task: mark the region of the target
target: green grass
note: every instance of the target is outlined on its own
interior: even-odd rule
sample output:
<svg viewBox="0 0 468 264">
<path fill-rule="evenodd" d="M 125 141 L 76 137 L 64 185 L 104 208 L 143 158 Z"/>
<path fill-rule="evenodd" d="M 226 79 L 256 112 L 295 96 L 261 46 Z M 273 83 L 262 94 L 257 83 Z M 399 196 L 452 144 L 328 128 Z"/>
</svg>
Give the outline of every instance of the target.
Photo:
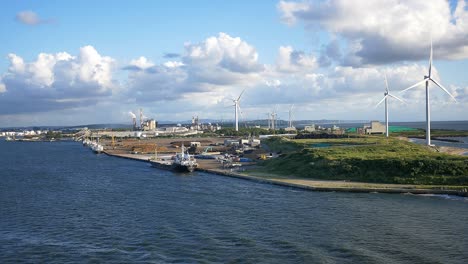
<svg viewBox="0 0 468 264">
<path fill-rule="evenodd" d="M 459 137 L 468 136 L 468 131 L 448 130 L 435 129 L 431 129 L 431 138 L 436 137 Z M 391 134 L 391 136 L 397 136 L 416 137 L 424 137 L 425 139 L 426 134 L 425 130 L 421 129 L 416 129 L 418 130 L 406 131 L 402 131 L 396 132 Z"/>
<path fill-rule="evenodd" d="M 419 129 L 407 127 L 401 126 L 389 126 L 389 131 L 390 133 L 399 132 L 407 132 L 416 131 Z M 346 133 L 356 133 L 357 128 L 355 127 L 345 130 L 348 132 Z"/>
<path fill-rule="evenodd" d="M 378 183 L 430 184 L 455 185 L 468 185 L 468 157 L 455 156 L 437 152 L 424 146 L 392 138 L 370 137 L 342 139 L 303 139 L 299 140 L 271 139 L 264 142 L 274 151 L 280 151 L 284 153 L 278 158 L 265 161 L 261 170 L 280 175 L 287 175 L 318 179 L 335 180 L 347 180 Z M 315 148 L 313 144 L 327 144 L 331 147 Z"/>
</svg>

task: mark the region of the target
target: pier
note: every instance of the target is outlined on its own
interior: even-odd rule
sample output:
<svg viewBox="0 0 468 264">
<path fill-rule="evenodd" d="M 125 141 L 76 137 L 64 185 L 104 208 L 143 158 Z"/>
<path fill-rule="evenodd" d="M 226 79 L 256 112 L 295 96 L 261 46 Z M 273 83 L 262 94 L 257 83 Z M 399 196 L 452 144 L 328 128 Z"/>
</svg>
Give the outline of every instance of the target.
<svg viewBox="0 0 468 264">
<path fill-rule="evenodd" d="M 468 193 L 466 189 L 462 190 L 446 189 L 446 187 L 440 186 L 411 185 L 395 184 L 387 184 L 369 183 L 342 181 L 334 181 L 316 180 L 300 178 L 275 178 L 274 176 L 262 175 L 263 176 L 250 175 L 234 169 L 224 169 L 218 161 L 214 160 L 197 160 L 199 167 L 195 170 L 217 175 L 241 179 L 262 183 L 311 191 L 332 192 L 372 193 L 407 194 L 423 194 L 446 195 L 452 195 L 468 197 Z M 110 156 L 140 161 L 149 163 L 152 155 L 118 153 L 108 150 L 103 152 Z"/>
</svg>

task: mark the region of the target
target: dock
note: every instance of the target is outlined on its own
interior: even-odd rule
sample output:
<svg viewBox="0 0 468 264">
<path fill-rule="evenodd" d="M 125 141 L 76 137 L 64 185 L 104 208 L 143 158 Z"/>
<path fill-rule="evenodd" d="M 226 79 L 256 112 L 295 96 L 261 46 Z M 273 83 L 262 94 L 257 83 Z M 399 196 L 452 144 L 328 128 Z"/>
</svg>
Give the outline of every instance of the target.
<svg viewBox="0 0 468 264">
<path fill-rule="evenodd" d="M 359 182 L 337 181 L 315 180 L 300 178 L 278 178 L 274 176 L 261 176 L 251 175 L 235 169 L 224 169 L 217 160 L 197 160 L 199 167 L 195 169 L 199 171 L 222 176 L 252 181 L 255 182 L 311 191 L 332 192 L 370 193 L 408 194 L 422 194 L 445 195 L 452 195 L 468 197 L 468 190 L 462 190 L 444 189 L 444 187 L 394 184 L 363 183 Z M 121 153 L 115 153 L 111 151 L 104 151 L 106 155 L 122 158 L 135 160 L 148 163 L 153 156 L 149 155 Z"/>
</svg>

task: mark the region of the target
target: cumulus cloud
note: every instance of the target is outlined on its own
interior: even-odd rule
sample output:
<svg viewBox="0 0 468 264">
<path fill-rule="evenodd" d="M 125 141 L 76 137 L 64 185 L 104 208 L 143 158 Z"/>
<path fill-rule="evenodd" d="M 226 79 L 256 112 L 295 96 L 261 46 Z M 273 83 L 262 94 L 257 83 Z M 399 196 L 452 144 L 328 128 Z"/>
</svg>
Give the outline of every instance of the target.
<svg viewBox="0 0 468 264">
<path fill-rule="evenodd" d="M 430 38 L 432 34 L 435 49 L 434 53 L 437 58 L 458 59 L 468 58 L 468 12 L 465 1 L 459 0 L 452 10 L 448 1 L 442 0 L 435 0 L 431 1 L 419 0 L 400 1 L 396 0 L 372 1 L 359 0 L 357 1 L 334 0 L 330 1 L 306 2 L 288 2 L 282 1 L 277 5 L 285 23 L 293 24 L 300 20 L 305 23 L 307 27 L 318 28 L 340 37 L 346 58 L 341 62 L 351 65 L 382 64 L 405 60 L 416 60 L 425 59 L 428 55 Z"/>
<path fill-rule="evenodd" d="M 135 98 L 135 102 L 140 104 L 155 103 L 183 106 L 180 111 L 203 111 L 217 113 L 223 112 L 230 113 L 226 106 L 231 98 L 237 97 L 243 89 L 247 88 L 243 101 L 243 111 L 248 112 L 269 108 L 273 105 L 286 106 L 293 103 L 298 105 L 298 111 L 306 109 L 310 111 L 310 106 L 328 105 L 324 111 L 329 112 L 333 109 L 342 109 L 342 113 L 358 108 L 364 111 L 373 107 L 379 100 L 384 91 L 384 74 L 387 74 L 391 90 L 396 92 L 420 80 L 427 70 L 426 66 L 416 64 L 370 67 L 335 66 L 324 69 L 317 68 L 320 62 L 315 56 L 296 49 L 290 46 L 281 46 L 278 50 L 277 61 L 273 64 L 260 64 L 254 47 L 240 39 L 221 33 L 217 36 L 209 38 L 197 44 L 186 44 L 185 52 L 180 61 L 167 61 L 148 68 L 130 72 L 128 90 L 132 95 L 127 96 Z M 328 59 L 336 59 L 343 56 L 338 40 L 323 47 Z M 419 103 L 424 101 L 424 89 L 415 89 L 401 96 Z M 435 92 L 434 103 L 446 103 L 446 97 Z M 163 111 L 175 111 L 178 109 L 165 106 Z M 237 65 L 233 67 L 231 63 L 223 63 L 227 60 L 234 61 Z M 434 76 L 438 79 L 437 69 L 434 69 Z M 462 91 L 453 88 L 452 92 Z M 349 100 L 353 98 L 360 101 Z M 239 68 L 245 69 L 239 72 Z"/>
<path fill-rule="evenodd" d="M 254 47 L 243 41 L 238 37 L 232 37 L 224 33 L 219 33 L 218 37 L 213 37 L 207 38 L 204 42 L 196 44 L 186 44 L 185 49 L 186 53 L 182 59 L 188 65 L 192 65 L 201 68 L 205 66 L 210 68 L 208 70 L 214 70 L 219 73 L 225 75 L 231 74 L 232 75 L 258 72 L 263 69 L 263 65 L 259 64 L 258 59 L 258 54 Z M 201 79 L 211 79 L 213 75 L 212 71 L 208 73 L 201 71 L 197 69 L 197 73 Z"/>
<path fill-rule="evenodd" d="M 4 93 L 6 91 L 6 87 L 5 84 L 1 83 L 0 84 L 0 93 Z"/>
<path fill-rule="evenodd" d="M 281 46 L 279 49 L 279 54 L 277 60 L 277 69 L 282 72 L 287 72 L 291 73 L 295 72 L 312 71 L 316 69 L 318 65 L 317 64 L 317 59 L 313 56 L 305 53 L 301 51 L 294 50 L 291 46 Z"/>
<path fill-rule="evenodd" d="M 117 85 L 112 78 L 112 73 L 114 66 L 114 61 L 111 57 L 102 56 L 91 46 L 85 46 L 80 49 L 78 56 L 73 56 L 65 52 L 55 53 L 57 54 L 40 53 L 35 61 L 25 62 L 20 56 L 13 54 L 8 55 L 10 65 L 3 77 L 4 91 L 0 100 L 0 108 L 4 113 L 46 111 L 86 105 L 95 103 L 98 97 L 110 96 Z"/>
<path fill-rule="evenodd" d="M 215 97 L 227 90 L 237 90 L 254 85 L 260 81 L 264 66 L 258 62 L 258 55 L 254 47 L 237 37 L 232 37 L 225 33 L 221 33 L 217 36 L 210 37 L 199 43 L 193 44 L 189 43 L 185 44 L 185 53 L 180 57 L 180 61 L 172 60 L 148 67 L 142 67 L 142 59 L 132 61 L 126 69 L 136 70 L 134 66 L 138 66 L 138 70 L 129 73 L 129 92 L 135 95 L 137 101 L 144 102 L 148 101 L 179 100 L 186 97 L 193 98 L 196 93 L 210 94 L 210 92 L 216 91 Z"/>
<path fill-rule="evenodd" d="M 164 66 L 168 68 L 172 68 L 184 66 L 185 64 L 179 61 L 168 61 L 162 64 L 164 65 Z"/>
<path fill-rule="evenodd" d="M 40 18 L 35 12 L 31 11 L 22 11 L 16 14 L 16 20 L 21 23 L 28 25 L 37 25 L 51 22 L 51 20 L 43 19 Z"/>
<path fill-rule="evenodd" d="M 135 71 L 147 69 L 152 67 L 156 65 L 145 57 L 142 56 L 137 59 L 131 60 L 129 64 L 130 65 L 128 65 L 122 68 L 125 70 Z"/>
<path fill-rule="evenodd" d="M 373 107 L 381 98 L 385 88 L 383 75 L 387 74 L 391 92 L 397 92 L 422 79 L 428 68 L 414 63 L 385 66 L 365 66 L 358 67 L 331 64 L 325 68 L 319 68 L 323 60 L 346 60 L 343 48 L 338 40 L 322 47 L 327 57 L 318 59 L 313 55 L 289 46 L 279 46 L 276 62 L 269 64 L 261 64 L 255 47 L 240 38 L 221 33 L 194 44 L 185 44 L 185 50 L 180 58 L 157 62 L 143 56 L 130 60 L 124 68 L 128 76 L 121 85 L 114 80 L 116 62 L 112 58 L 100 55 L 92 46 L 82 47 L 76 56 L 65 52 L 51 54 L 42 52 L 33 61 L 25 61 L 20 55 L 8 54 L 10 64 L 7 71 L 0 76 L 0 117 L 40 112 L 70 113 L 75 114 L 111 109 L 128 122 L 128 109 L 144 108 L 146 113 L 157 113 L 159 119 L 183 120 L 199 112 L 205 118 L 233 117 L 230 98 L 237 98 L 242 90 L 246 89 L 242 102 L 244 117 L 258 118 L 261 113 L 271 110 L 274 105 L 287 110 L 292 102 L 297 106 L 296 110 L 302 118 L 328 118 L 377 116 Z M 454 106 L 448 103 L 448 97 L 437 89 L 432 89 L 434 112 L 439 106 L 454 109 L 461 117 L 466 109 L 467 88 L 455 86 L 441 78 L 434 67 L 434 77 L 447 87 L 461 103 Z M 424 90 L 416 88 L 401 95 L 413 104 L 398 107 L 400 117 L 408 116 L 406 112 L 421 111 L 415 108 L 424 104 Z M 118 118 L 114 112 L 99 115 L 105 121 L 110 114 L 114 118 Z M 34 113 L 38 116 L 47 120 L 45 114 Z"/>
</svg>

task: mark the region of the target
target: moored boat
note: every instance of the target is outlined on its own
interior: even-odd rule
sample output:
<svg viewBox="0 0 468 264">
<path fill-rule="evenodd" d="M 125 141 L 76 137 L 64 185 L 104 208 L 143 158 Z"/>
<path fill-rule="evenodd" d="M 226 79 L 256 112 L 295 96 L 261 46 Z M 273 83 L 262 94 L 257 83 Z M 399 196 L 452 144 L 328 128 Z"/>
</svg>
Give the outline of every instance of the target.
<svg viewBox="0 0 468 264">
<path fill-rule="evenodd" d="M 189 154 L 185 149 L 184 145 L 182 144 L 180 153 L 177 153 L 172 164 L 172 169 L 176 171 L 183 172 L 193 172 L 198 165 L 194 156 Z"/>
<path fill-rule="evenodd" d="M 185 151 L 185 147 L 182 146 L 181 152 L 177 153 L 171 160 L 159 160 L 156 155 L 155 159 L 150 161 L 151 166 L 160 169 L 171 170 L 179 172 L 193 172 L 197 168 L 198 164 L 194 156 Z"/>
<path fill-rule="evenodd" d="M 152 167 L 160 169 L 168 170 L 172 170 L 172 165 L 173 161 L 159 160 L 150 160 L 150 163 Z"/>
<path fill-rule="evenodd" d="M 101 145 L 97 143 L 94 146 L 93 144 L 92 150 L 97 154 L 99 154 L 103 152 L 104 151 L 104 147 Z"/>
</svg>

